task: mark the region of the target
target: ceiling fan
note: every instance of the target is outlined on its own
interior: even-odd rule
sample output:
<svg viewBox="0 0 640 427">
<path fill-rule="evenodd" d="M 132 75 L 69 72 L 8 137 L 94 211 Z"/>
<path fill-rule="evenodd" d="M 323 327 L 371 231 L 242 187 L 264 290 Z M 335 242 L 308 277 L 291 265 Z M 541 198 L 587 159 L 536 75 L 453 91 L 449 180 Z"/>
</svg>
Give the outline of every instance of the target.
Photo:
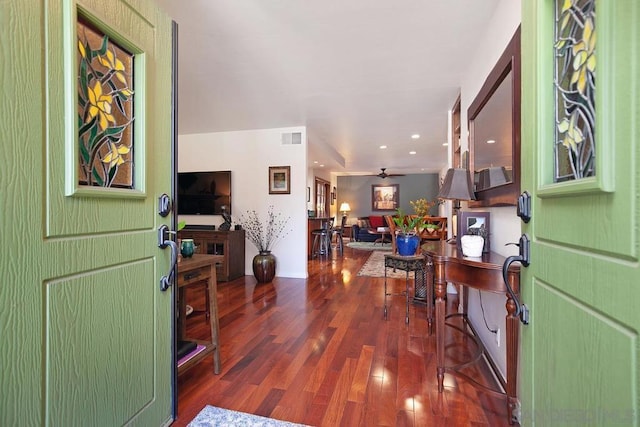
<svg viewBox="0 0 640 427">
<path fill-rule="evenodd" d="M 404 174 L 388 174 L 384 171 L 386 171 L 386 168 L 380 168 L 381 170 L 381 172 L 375 176 L 379 177 L 383 179 L 389 177 L 400 176 L 404 176 Z"/>
</svg>

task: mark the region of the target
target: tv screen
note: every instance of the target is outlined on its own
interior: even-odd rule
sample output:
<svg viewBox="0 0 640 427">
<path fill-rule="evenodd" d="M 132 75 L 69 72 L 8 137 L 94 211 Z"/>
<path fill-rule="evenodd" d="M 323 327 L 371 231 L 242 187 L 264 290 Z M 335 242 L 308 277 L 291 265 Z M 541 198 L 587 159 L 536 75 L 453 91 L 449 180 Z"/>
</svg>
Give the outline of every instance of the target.
<svg viewBox="0 0 640 427">
<path fill-rule="evenodd" d="M 209 172 L 178 172 L 178 198 L 177 202 L 178 206 L 178 214 L 191 215 L 222 215 L 222 206 L 226 206 L 226 211 L 231 215 L 231 171 L 211 171 Z"/>
</svg>

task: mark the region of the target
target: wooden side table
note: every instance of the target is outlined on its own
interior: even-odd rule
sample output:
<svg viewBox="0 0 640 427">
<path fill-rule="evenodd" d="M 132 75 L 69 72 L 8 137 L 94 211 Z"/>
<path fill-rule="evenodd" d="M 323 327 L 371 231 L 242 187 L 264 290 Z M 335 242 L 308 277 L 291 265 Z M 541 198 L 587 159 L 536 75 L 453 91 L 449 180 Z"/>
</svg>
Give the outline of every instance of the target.
<svg viewBox="0 0 640 427">
<path fill-rule="evenodd" d="M 224 255 L 213 255 L 195 254 L 190 258 L 184 258 L 177 264 L 178 308 L 178 340 L 186 340 L 193 341 L 205 348 L 201 351 L 177 367 L 179 375 L 198 363 L 209 354 L 213 354 L 214 366 L 214 374 L 220 374 L 219 328 L 217 298 L 216 265 L 224 259 Z M 211 340 L 202 340 L 190 339 L 186 337 L 186 304 L 185 291 L 187 287 L 198 284 L 202 284 L 204 281 L 207 285 L 209 300 L 209 319 L 211 334 Z"/>
<path fill-rule="evenodd" d="M 424 255 L 405 256 L 394 254 L 385 254 L 384 298 L 384 317 L 387 318 L 388 311 L 387 308 L 387 296 L 396 295 L 400 295 L 405 296 L 406 307 L 405 316 L 405 323 L 409 324 L 409 272 L 415 272 L 416 277 L 424 278 L 427 267 Z M 392 294 L 387 291 L 387 268 L 399 269 L 406 272 L 405 283 L 405 291 L 400 294 Z M 429 329 L 431 329 L 431 320 L 433 317 L 431 313 L 432 308 L 432 304 L 427 304 L 427 309 L 429 321 Z M 433 297 L 433 287 L 427 286 L 427 302 L 431 301 Z"/>
<path fill-rule="evenodd" d="M 506 258 L 493 252 L 483 254 L 481 258 L 476 259 L 463 256 L 456 246 L 443 241 L 426 242 L 421 247 L 423 253 L 432 259 L 434 268 L 435 296 L 436 351 L 438 392 L 443 392 L 445 371 L 467 380 L 476 386 L 495 394 L 506 396 L 509 415 L 515 414 L 518 408 L 517 385 L 518 344 L 519 338 L 519 318 L 515 315 L 516 305 L 508 291 L 502 275 L 502 267 Z M 463 321 L 473 332 L 473 326 L 466 320 L 468 287 L 506 295 L 506 331 L 507 335 L 506 352 L 506 382 L 498 371 L 495 375 L 505 392 L 495 390 L 481 384 L 460 370 L 470 363 L 463 363 L 456 365 L 445 365 L 445 332 L 446 318 L 454 314 L 445 315 L 445 303 L 447 282 L 452 282 L 463 286 Z M 519 297 L 519 266 L 511 264 L 507 273 L 509 284 L 516 296 Z M 482 344 L 478 341 L 478 347 L 481 353 L 485 353 Z M 473 334 L 467 334 L 474 340 L 475 330 Z M 490 363 L 490 368 L 495 369 L 494 364 Z M 478 354 L 475 360 L 481 360 Z M 513 423 L 514 416 L 508 422 Z M 489 354 L 484 355 L 490 359 Z"/>
</svg>

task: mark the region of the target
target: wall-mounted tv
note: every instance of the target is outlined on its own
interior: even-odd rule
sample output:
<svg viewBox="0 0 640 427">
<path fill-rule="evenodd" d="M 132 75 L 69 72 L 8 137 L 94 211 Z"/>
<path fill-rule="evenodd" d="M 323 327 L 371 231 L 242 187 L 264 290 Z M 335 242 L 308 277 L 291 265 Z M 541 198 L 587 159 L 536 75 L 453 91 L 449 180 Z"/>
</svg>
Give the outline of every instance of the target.
<svg viewBox="0 0 640 427">
<path fill-rule="evenodd" d="M 189 215 L 222 215 L 222 206 L 226 206 L 226 211 L 231 215 L 231 171 L 211 171 L 207 172 L 178 172 L 177 202 L 178 208 L 178 214 Z"/>
</svg>

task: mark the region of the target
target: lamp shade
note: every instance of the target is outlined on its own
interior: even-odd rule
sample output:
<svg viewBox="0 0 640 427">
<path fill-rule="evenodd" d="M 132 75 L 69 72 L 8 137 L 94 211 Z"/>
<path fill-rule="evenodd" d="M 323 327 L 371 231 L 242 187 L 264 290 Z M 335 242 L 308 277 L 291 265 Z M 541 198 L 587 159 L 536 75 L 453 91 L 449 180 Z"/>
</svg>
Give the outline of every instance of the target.
<svg viewBox="0 0 640 427">
<path fill-rule="evenodd" d="M 351 211 L 349 203 L 345 202 L 343 202 L 342 204 L 341 202 L 340 208 L 339 210 L 345 213 Z"/>
<path fill-rule="evenodd" d="M 469 170 L 461 168 L 450 168 L 447 172 L 443 183 L 437 197 L 442 199 L 463 200 L 475 200 L 471 178 Z"/>
</svg>

